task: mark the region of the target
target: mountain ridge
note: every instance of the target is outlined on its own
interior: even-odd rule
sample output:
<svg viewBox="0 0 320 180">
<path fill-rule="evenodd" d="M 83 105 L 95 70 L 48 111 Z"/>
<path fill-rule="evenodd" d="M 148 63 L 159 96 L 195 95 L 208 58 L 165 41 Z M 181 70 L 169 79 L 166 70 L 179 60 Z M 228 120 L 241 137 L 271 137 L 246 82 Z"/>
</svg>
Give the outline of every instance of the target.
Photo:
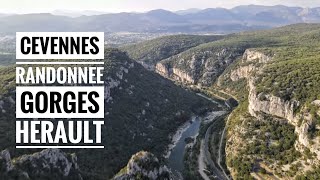
<svg viewBox="0 0 320 180">
<path fill-rule="evenodd" d="M 267 6 L 250 5 L 235 7 L 231 9 L 219 8 L 209 8 L 201 10 L 185 11 L 188 13 L 182 13 L 159 9 L 149 11 L 145 13 L 133 13 L 128 12 L 118 13 L 100 14 L 88 16 L 71 17 L 65 16 L 57 16 L 49 13 L 35 14 L 16 15 L 0 16 L 0 21 L 3 25 L 0 29 L 1 33 L 12 33 L 18 31 L 39 31 L 39 27 L 41 31 L 92 31 L 115 32 L 127 31 L 134 32 L 140 32 L 159 33 L 163 32 L 170 33 L 204 33 L 208 32 L 215 33 L 224 33 L 224 34 L 254 29 L 269 28 L 298 23 L 313 23 L 320 22 L 320 12 L 319 8 L 288 7 L 280 5 L 276 6 Z M 43 18 L 47 21 L 42 22 Z M 28 27 L 24 26 L 28 23 Z"/>
</svg>

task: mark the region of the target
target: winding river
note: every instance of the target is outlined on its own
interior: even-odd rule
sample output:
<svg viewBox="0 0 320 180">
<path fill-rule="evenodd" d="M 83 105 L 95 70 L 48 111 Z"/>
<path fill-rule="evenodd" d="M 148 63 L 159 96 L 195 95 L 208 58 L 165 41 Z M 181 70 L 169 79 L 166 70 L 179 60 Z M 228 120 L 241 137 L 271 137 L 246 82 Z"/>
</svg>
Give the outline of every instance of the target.
<svg viewBox="0 0 320 180">
<path fill-rule="evenodd" d="M 171 151 L 170 155 L 168 159 L 168 166 L 175 172 L 182 172 L 184 167 L 183 162 L 185 151 L 186 144 L 185 139 L 186 138 L 191 137 L 195 137 L 198 133 L 200 127 L 201 121 L 199 117 L 194 117 L 192 121 L 189 124 L 184 130 L 182 133 L 180 138 L 178 139 L 176 144 Z"/>
<path fill-rule="evenodd" d="M 177 132 L 178 136 L 179 137 L 174 140 L 174 144 L 171 148 L 170 154 L 168 156 L 168 167 L 178 176 L 182 177 L 181 174 L 183 172 L 184 166 L 184 161 L 183 163 L 185 153 L 185 149 L 187 144 L 185 141 L 186 138 L 191 137 L 195 138 L 198 134 L 200 128 L 201 122 L 205 122 L 212 121 L 217 117 L 222 115 L 226 113 L 226 111 L 213 111 L 205 118 L 197 117 L 193 117 L 191 121 L 184 125 Z M 213 102 L 213 103 L 217 103 L 220 107 L 224 106 L 210 98 L 201 94 L 197 94 L 203 97 Z"/>
</svg>

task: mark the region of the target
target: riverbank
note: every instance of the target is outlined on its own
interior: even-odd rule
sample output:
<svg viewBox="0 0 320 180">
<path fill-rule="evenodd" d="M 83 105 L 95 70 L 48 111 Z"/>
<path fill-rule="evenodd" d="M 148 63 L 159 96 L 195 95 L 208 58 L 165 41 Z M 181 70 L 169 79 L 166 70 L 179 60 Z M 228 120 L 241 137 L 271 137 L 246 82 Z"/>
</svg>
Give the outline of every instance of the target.
<svg viewBox="0 0 320 180">
<path fill-rule="evenodd" d="M 210 132 L 209 128 L 210 129 L 214 129 L 215 133 L 215 138 L 217 138 L 217 150 L 216 154 L 218 154 L 218 146 L 223 144 L 219 143 L 221 134 L 224 128 L 223 124 L 224 116 L 228 113 L 229 108 L 227 108 L 224 101 L 216 100 L 209 97 L 200 93 L 196 94 L 218 105 L 218 109 L 213 109 L 205 114 L 207 115 L 202 117 L 194 116 L 187 122 L 180 126 L 176 132 L 171 138 L 171 143 L 168 147 L 166 153 L 162 156 L 167 159 L 167 165 L 174 173 L 180 177 L 184 174 L 185 178 L 190 177 L 193 179 L 215 177 L 217 173 L 219 177 L 224 177 L 223 173 L 219 170 L 221 169 L 216 167 L 217 168 L 212 169 L 212 165 L 215 165 L 215 160 L 211 159 L 212 158 L 209 152 L 209 146 L 212 146 L 208 141 L 209 137 L 207 131 Z M 210 167 L 208 165 L 208 161 L 212 162 Z M 222 122 L 218 124 L 216 121 Z M 202 156 L 199 155 L 202 151 Z M 218 126 L 214 127 L 216 123 Z M 208 176 L 204 176 L 205 173 Z"/>
<path fill-rule="evenodd" d="M 195 120 L 197 118 L 196 116 L 192 116 L 190 121 L 188 121 L 181 126 L 180 126 L 176 132 L 171 138 L 171 143 L 169 144 L 166 152 L 163 156 L 164 158 L 168 159 L 171 154 L 172 149 L 175 147 L 181 138 L 183 133 L 186 131 Z"/>
</svg>

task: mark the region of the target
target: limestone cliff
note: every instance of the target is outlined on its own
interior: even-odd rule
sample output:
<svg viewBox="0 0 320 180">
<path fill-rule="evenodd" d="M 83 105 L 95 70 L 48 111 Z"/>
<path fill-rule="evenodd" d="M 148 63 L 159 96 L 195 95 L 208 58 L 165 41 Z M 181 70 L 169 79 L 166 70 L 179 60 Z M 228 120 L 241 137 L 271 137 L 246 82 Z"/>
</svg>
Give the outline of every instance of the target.
<svg viewBox="0 0 320 180">
<path fill-rule="evenodd" d="M 188 84 L 194 84 L 195 82 L 195 81 L 194 77 L 193 77 L 186 72 L 183 71 L 177 68 L 170 68 L 168 65 L 160 63 L 158 63 L 157 62 L 155 71 L 159 74 L 167 78 L 170 78 L 174 80 Z"/>
<path fill-rule="evenodd" d="M 252 72 L 254 72 L 256 69 L 257 68 L 253 65 L 247 65 L 249 66 L 244 66 L 240 67 L 235 70 L 231 72 L 230 77 L 231 80 L 233 81 L 237 81 L 241 79 L 242 78 L 248 78 Z"/>
<path fill-rule="evenodd" d="M 160 164 L 159 160 L 152 154 L 148 152 L 142 151 L 141 151 L 132 156 L 128 163 L 126 167 L 121 170 L 113 179 L 118 180 L 133 180 L 138 178 L 142 179 L 159 180 L 167 180 L 172 179 L 171 172 L 166 166 Z"/>
<path fill-rule="evenodd" d="M 243 62 L 249 62 L 262 63 L 266 63 L 272 60 L 272 57 L 269 55 L 267 55 L 257 50 L 249 49 L 248 49 L 244 52 L 243 57 Z"/>
<path fill-rule="evenodd" d="M 248 80 L 249 88 L 249 95 L 248 99 L 249 101 L 249 105 L 248 109 L 251 115 L 255 116 L 255 112 L 263 112 L 272 115 L 287 119 L 287 120 L 293 124 L 297 124 L 297 119 L 294 114 L 295 109 L 299 107 L 299 102 L 297 101 L 286 101 L 280 98 L 273 95 L 265 94 L 261 93 L 257 94 L 252 78 L 251 80 Z"/>
<path fill-rule="evenodd" d="M 48 149 L 32 154 L 19 157 L 12 160 L 10 154 L 8 150 L 3 150 L 0 154 L 0 179 L 10 179 L 14 178 L 23 179 L 46 179 L 50 180 L 59 179 L 69 179 L 82 180 L 81 174 L 77 162 L 77 157 L 73 154 L 67 154 L 58 149 Z"/>
<path fill-rule="evenodd" d="M 299 101 L 293 100 L 289 100 L 287 101 L 273 95 L 268 94 L 266 95 L 262 93 L 258 94 L 254 85 L 253 80 L 249 80 L 249 98 L 248 96 L 249 104 L 248 108 L 250 115 L 257 117 L 256 112 L 263 112 L 268 114 L 286 119 L 293 125 L 295 126 L 295 130 L 298 137 L 298 141 L 297 148 L 299 148 L 299 145 L 303 145 L 305 147 L 310 149 L 310 151 L 317 154 L 317 158 L 320 159 L 320 151 L 319 144 L 314 142 L 318 142 L 319 139 L 309 140 L 308 136 L 308 132 L 312 125 L 312 119 L 309 113 L 301 111 L 302 112 L 295 112 L 300 105 Z M 302 121 L 300 125 L 299 126 L 299 121 Z M 310 141 L 315 141 L 311 144 Z M 299 149 L 302 151 L 304 149 Z"/>
<path fill-rule="evenodd" d="M 248 79 L 249 96 L 248 97 L 249 104 L 248 108 L 250 115 L 257 117 L 256 112 L 261 112 L 286 119 L 293 125 L 295 126 L 295 130 L 298 136 L 298 143 L 308 148 L 313 152 L 317 154 L 319 160 L 320 158 L 320 152 L 318 147 L 318 143 L 310 143 L 308 136 L 308 131 L 312 125 L 312 120 L 308 112 L 303 112 L 303 107 L 300 113 L 296 111 L 301 105 L 299 101 L 295 100 L 285 100 L 271 94 L 257 93 L 254 81 L 254 76 L 251 76 L 253 73 L 263 69 L 263 66 L 258 67 L 253 65 L 254 64 L 250 64 L 239 68 L 232 72 L 230 78 L 235 81 L 242 77 Z M 258 51 L 252 50 L 246 50 L 243 56 L 242 63 L 254 62 L 259 64 L 260 63 L 264 64 L 270 62 L 273 58 Z M 300 120 L 302 123 L 298 125 Z M 297 143 L 297 149 L 299 149 L 298 145 Z"/>
<path fill-rule="evenodd" d="M 313 125 L 313 121 L 310 113 L 306 110 L 305 105 L 294 99 L 286 100 L 276 96 L 270 93 L 258 92 L 257 89 L 256 75 L 261 74 L 265 66 L 273 60 L 272 56 L 264 54 L 258 50 L 253 50 L 249 49 L 245 51 L 239 64 L 235 67 L 227 74 L 232 81 L 236 82 L 243 78 L 247 79 L 248 101 L 248 113 L 258 121 L 264 118 L 261 113 L 275 118 L 275 119 L 279 118 L 284 119 L 290 124 L 294 126 L 295 133 L 297 136 L 294 147 L 295 149 L 303 154 L 306 149 L 309 149 L 311 153 L 316 153 L 317 158 L 305 161 L 303 160 L 296 160 L 299 161 L 304 162 L 305 169 L 311 168 L 305 164 L 311 164 L 318 165 L 320 157 L 319 138 L 310 139 L 308 136 L 309 132 Z M 241 148 L 241 141 L 252 141 L 247 139 L 242 139 L 247 129 L 242 129 L 247 118 L 239 116 L 241 123 L 233 129 L 228 138 L 226 150 L 227 156 L 232 154 L 232 152 L 240 150 L 236 148 Z M 231 167 L 230 169 L 233 175 L 235 173 Z"/>
<path fill-rule="evenodd" d="M 237 81 L 242 78 L 249 78 L 251 75 L 253 73 L 258 70 L 259 70 L 260 65 L 263 64 L 270 62 L 272 59 L 271 57 L 266 55 L 263 53 L 256 50 L 248 49 L 244 52 L 240 65 L 235 70 L 231 71 L 230 78 L 233 81 Z"/>
<path fill-rule="evenodd" d="M 244 50 L 236 48 L 222 48 L 212 51 L 188 51 L 158 62 L 156 65 L 155 71 L 165 77 L 187 84 L 206 86 L 210 86 L 233 61 L 242 54 Z"/>
<path fill-rule="evenodd" d="M 172 72 L 168 65 L 160 63 L 157 63 L 156 66 L 155 71 L 159 74 L 165 77 L 169 78 L 171 76 Z"/>
</svg>

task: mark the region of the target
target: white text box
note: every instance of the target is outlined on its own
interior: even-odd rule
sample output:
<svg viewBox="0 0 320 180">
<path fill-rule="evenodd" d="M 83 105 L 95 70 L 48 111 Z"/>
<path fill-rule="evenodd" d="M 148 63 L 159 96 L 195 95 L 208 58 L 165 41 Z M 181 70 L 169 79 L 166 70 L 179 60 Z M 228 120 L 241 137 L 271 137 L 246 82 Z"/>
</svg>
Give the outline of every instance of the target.
<svg viewBox="0 0 320 180">
<path fill-rule="evenodd" d="M 104 32 L 16 32 L 16 59 L 80 59 L 104 59 Z M 64 51 L 67 50 L 68 52 Z"/>
<path fill-rule="evenodd" d="M 91 118 L 104 118 L 104 86 L 80 86 L 40 86 L 20 86 L 16 88 L 16 118 Z M 79 112 L 79 107 L 81 102 L 79 102 L 80 97 L 79 92 L 84 92 L 80 95 L 85 103 L 82 103 L 82 109 L 86 110 L 86 112 Z M 61 95 L 61 101 L 55 104 L 51 103 L 58 98 L 57 92 Z M 45 110 L 45 104 L 48 104 L 47 111 L 45 112 L 41 112 L 37 111 L 36 106 L 38 106 L 40 110 Z M 75 106 L 77 112 L 66 112 L 65 109 L 71 110 Z M 62 112 L 63 113 L 57 113 L 57 104 L 58 104 Z M 44 103 L 44 96 L 48 96 L 48 103 Z M 50 108 L 53 106 L 54 108 L 54 112 L 50 112 Z M 94 111 L 89 112 L 89 107 L 90 109 L 98 112 L 91 113 Z M 91 99 L 90 101 L 89 94 L 91 92 Z M 50 94 L 54 95 L 50 99 Z M 76 96 L 69 95 L 73 93 Z M 96 109 L 98 104 L 99 110 Z M 31 108 L 33 112 L 29 112 Z M 38 101 L 35 100 L 38 96 Z M 96 104 L 92 103 L 96 101 Z M 68 92 L 67 95 L 64 93 Z M 24 107 L 22 110 L 22 105 Z M 63 99 L 66 98 L 66 101 Z"/>
</svg>

